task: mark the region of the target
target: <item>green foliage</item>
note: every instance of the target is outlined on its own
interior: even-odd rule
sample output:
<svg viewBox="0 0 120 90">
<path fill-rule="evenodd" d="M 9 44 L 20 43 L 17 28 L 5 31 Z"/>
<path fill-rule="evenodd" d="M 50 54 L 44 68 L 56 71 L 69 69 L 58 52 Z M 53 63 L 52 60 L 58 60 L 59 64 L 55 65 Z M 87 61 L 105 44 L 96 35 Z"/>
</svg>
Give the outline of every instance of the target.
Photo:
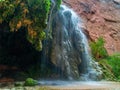
<svg viewBox="0 0 120 90">
<path fill-rule="evenodd" d="M 50 12 L 51 4 L 51 0 L 0 0 L 0 24 L 8 23 L 6 24 L 8 25 L 4 27 L 8 27 L 11 29 L 9 30 L 15 32 L 17 31 L 23 27 L 27 28 L 26 29 L 26 33 L 27 31 L 26 37 L 31 44 L 33 44 L 33 45 L 36 49 L 40 51 L 41 49 L 42 51 L 42 39 L 43 41 L 46 37 L 46 33 L 45 35 L 44 29 L 46 28 L 47 24 L 48 17 Z M 56 4 L 55 11 L 59 9 L 61 2 L 61 0 L 55 0 Z"/>
<path fill-rule="evenodd" d="M 46 36 L 44 30 L 46 28 L 47 24 L 48 15 L 50 11 L 51 3 L 51 1 L 49 0 L 1 0 L 0 3 L 0 24 L 9 23 L 7 24 L 9 25 L 4 27 L 9 27 L 10 29 L 10 31 L 15 32 L 22 28 L 23 27 L 27 28 L 26 29 L 27 34 L 26 37 L 29 41 L 31 43 L 32 43 L 35 48 L 40 51 L 42 48 L 42 40 L 45 39 Z M 37 42 L 39 43 L 36 43 Z"/>
<path fill-rule="evenodd" d="M 102 37 L 98 38 L 99 39 L 95 42 L 91 42 L 90 45 L 92 52 L 93 57 L 98 60 L 99 59 L 104 58 L 108 56 L 108 54 L 104 46 L 105 41 L 104 41 Z"/>
<path fill-rule="evenodd" d="M 34 86 L 38 84 L 39 83 L 35 80 L 31 78 L 27 78 L 24 85 L 27 86 Z"/>
<path fill-rule="evenodd" d="M 102 70 L 103 74 L 103 78 L 107 80 L 115 80 L 116 78 L 113 72 L 111 65 L 109 65 L 106 59 L 103 59 L 99 61 L 99 64 Z"/>
<path fill-rule="evenodd" d="M 60 7 L 60 3 L 61 5 L 62 0 L 57 0 L 57 4 L 55 5 L 57 5 L 57 9 L 61 8 Z"/>
<path fill-rule="evenodd" d="M 120 79 L 120 54 L 116 54 L 109 56 L 106 58 L 99 60 L 99 63 L 102 68 L 104 78 L 108 80 L 115 80 L 119 81 Z"/>
<path fill-rule="evenodd" d="M 120 54 L 115 54 L 113 55 L 108 57 L 107 60 L 108 64 L 111 65 L 112 69 L 114 74 L 117 79 L 120 79 L 119 76 L 120 78 Z"/>
<path fill-rule="evenodd" d="M 96 60 L 98 61 L 102 69 L 103 73 L 103 77 L 107 80 L 120 80 L 120 65 L 119 67 L 120 63 L 120 54 L 116 54 L 109 56 L 104 46 L 104 42 L 105 43 L 102 37 L 101 37 L 95 42 L 93 42 L 90 44 L 93 56 L 95 59 Z"/>
<path fill-rule="evenodd" d="M 1 0 L 0 3 L 0 23 L 1 23 L 5 20 L 9 19 L 10 16 L 14 14 L 15 8 L 14 2 L 13 4 L 8 1 L 10 0 Z"/>
<path fill-rule="evenodd" d="M 29 12 L 32 14 L 30 16 L 34 21 L 37 25 L 37 27 L 42 26 L 40 28 L 42 29 L 46 27 L 46 24 L 49 12 L 51 3 L 50 4 L 50 0 L 28 0 L 28 2 L 29 8 L 28 6 Z"/>
</svg>

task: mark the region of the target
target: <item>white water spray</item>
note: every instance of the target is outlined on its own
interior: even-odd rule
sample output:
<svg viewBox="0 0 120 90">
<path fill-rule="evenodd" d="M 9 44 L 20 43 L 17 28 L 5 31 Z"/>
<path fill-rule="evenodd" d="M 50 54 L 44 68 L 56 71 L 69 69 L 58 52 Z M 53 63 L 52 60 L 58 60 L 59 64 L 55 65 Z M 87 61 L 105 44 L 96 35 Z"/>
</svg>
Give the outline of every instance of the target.
<svg viewBox="0 0 120 90">
<path fill-rule="evenodd" d="M 74 11 L 63 5 L 61 5 L 61 7 L 55 18 L 54 18 L 52 27 L 53 31 L 52 49 L 51 56 L 51 61 L 58 67 L 62 70 L 64 75 L 66 75 L 68 79 L 79 79 L 86 80 L 97 79 L 97 78 L 101 73 L 100 69 L 97 64 L 93 61 L 92 60 L 90 55 L 88 42 L 86 37 L 83 32 L 81 28 L 81 20 Z M 94 66 L 96 67 L 93 67 Z"/>
</svg>

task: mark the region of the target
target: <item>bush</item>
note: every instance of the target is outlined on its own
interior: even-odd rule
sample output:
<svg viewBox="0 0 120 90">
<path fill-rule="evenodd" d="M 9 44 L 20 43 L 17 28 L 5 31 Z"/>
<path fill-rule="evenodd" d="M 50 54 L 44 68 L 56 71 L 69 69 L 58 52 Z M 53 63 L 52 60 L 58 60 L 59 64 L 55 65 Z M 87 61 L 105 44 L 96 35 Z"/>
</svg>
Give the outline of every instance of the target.
<svg viewBox="0 0 120 90">
<path fill-rule="evenodd" d="M 108 54 L 104 46 L 105 41 L 104 40 L 101 36 L 100 38 L 97 38 L 99 39 L 95 42 L 91 42 L 90 45 L 93 57 L 97 60 L 100 59 L 105 58 L 109 55 Z"/>
<path fill-rule="evenodd" d="M 108 80 L 112 80 L 112 81 L 116 79 L 116 78 L 113 72 L 111 65 L 108 64 L 107 59 L 103 59 L 99 61 L 99 64 L 103 73 L 104 74 L 102 74 L 104 79 Z"/>
<path fill-rule="evenodd" d="M 107 60 L 108 63 L 112 68 L 114 74 L 117 79 L 120 79 L 119 76 L 120 78 L 120 54 L 115 54 L 113 55 L 108 57 Z"/>
<path fill-rule="evenodd" d="M 108 80 L 118 80 L 116 81 L 120 80 L 120 54 L 116 54 L 109 56 L 106 58 L 99 60 L 99 63 L 102 68 L 104 78 Z"/>
<path fill-rule="evenodd" d="M 98 61 L 102 69 L 103 73 L 103 77 L 107 80 L 120 80 L 120 54 L 116 54 L 109 56 L 104 46 L 105 41 L 104 41 L 102 37 L 99 37 L 101 38 L 97 38 L 99 39 L 95 42 L 90 43 L 92 54 L 96 61 L 97 60 Z"/>
</svg>

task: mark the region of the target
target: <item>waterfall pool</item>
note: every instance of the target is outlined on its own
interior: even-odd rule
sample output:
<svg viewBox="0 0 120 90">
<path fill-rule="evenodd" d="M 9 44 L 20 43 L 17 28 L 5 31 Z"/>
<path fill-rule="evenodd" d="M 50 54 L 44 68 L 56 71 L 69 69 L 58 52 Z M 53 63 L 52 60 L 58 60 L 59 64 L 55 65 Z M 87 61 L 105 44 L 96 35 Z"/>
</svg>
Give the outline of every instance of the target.
<svg viewBox="0 0 120 90">
<path fill-rule="evenodd" d="M 108 81 L 110 82 L 106 81 L 71 81 L 57 80 L 40 80 L 39 83 L 41 85 L 46 85 L 50 86 L 48 85 L 52 86 L 50 85 L 57 86 L 73 86 L 86 85 L 94 85 L 92 86 L 96 85 L 94 86 L 100 86 L 104 84 L 104 85 L 113 84 L 115 83 L 116 85 L 116 82 L 112 82 Z"/>
<path fill-rule="evenodd" d="M 60 86 L 71 86 L 72 84 L 72 86 L 85 85 L 95 85 L 100 86 L 103 82 L 103 81 L 71 81 L 57 80 L 40 80 L 39 83 L 41 85 L 47 85 Z M 105 83 L 103 84 L 108 84 L 108 82 L 104 82 Z M 110 83 L 110 82 L 109 81 L 109 83 Z M 113 82 L 112 81 L 112 83 L 113 83 Z"/>
<path fill-rule="evenodd" d="M 43 80 L 39 81 L 39 84 L 43 86 L 45 86 L 49 88 L 51 89 L 49 90 L 120 90 L 120 83 L 116 82 L 106 81 L 69 81 L 55 80 Z"/>
</svg>

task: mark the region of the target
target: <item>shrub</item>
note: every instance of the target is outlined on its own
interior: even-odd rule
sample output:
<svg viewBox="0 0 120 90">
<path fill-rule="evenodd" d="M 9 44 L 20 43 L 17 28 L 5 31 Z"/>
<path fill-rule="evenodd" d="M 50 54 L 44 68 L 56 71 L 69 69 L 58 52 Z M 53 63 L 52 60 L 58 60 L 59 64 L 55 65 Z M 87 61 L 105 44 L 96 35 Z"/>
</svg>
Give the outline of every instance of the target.
<svg viewBox="0 0 120 90">
<path fill-rule="evenodd" d="M 99 64 L 103 73 L 104 74 L 102 74 L 104 79 L 109 80 L 115 80 L 116 78 L 113 72 L 111 65 L 109 65 L 109 62 L 108 64 L 107 59 L 103 59 L 99 61 Z"/>
<path fill-rule="evenodd" d="M 100 59 L 105 58 L 109 55 L 108 54 L 104 46 L 105 41 L 104 40 L 101 36 L 100 38 L 97 38 L 99 39 L 95 42 L 91 42 L 90 45 L 93 57 L 97 60 Z"/>
<path fill-rule="evenodd" d="M 119 68 L 120 62 L 120 54 L 116 54 L 109 56 L 104 46 L 105 41 L 104 41 L 102 37 L 100 37 L 96 42 L 92 42 L 90 43 L 92 54 L 96 61 L 97 60 L 98 61 L 102 69 L 103 73 L 103 77 L 108 80 L 115 80 L 118 79 L 116 80 L 120 79 L 120 66 Z"/>
<path fill-rule="evenodd" d="M 111 65 L 112 69 L 114 74 L 117 79 L 120 79 L 119 76 L 120 78 L 120 54 L 115 54 L 113 55 L 108 57 L 107 60 L 108 64 Z"/>
<path fill-rule="evenodd" d="M 120 54 L 116 54 L 109 56 L 106 58 L 99 60 L 99 63 L 102 68 L 104 78 L 108 80 L 118 80 L 116 81 L 120 80 Z"/>
</svg>

